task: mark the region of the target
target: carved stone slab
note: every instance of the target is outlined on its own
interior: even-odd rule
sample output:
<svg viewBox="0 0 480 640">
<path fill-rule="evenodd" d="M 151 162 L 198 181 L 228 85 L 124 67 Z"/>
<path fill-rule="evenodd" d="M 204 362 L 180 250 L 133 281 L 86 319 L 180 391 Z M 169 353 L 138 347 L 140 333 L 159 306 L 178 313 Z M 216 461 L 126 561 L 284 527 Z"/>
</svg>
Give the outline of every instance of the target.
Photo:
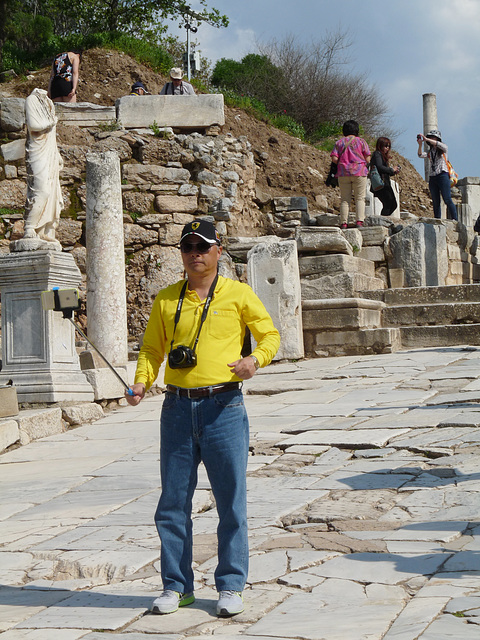
<svg viewBox="0 0 480 640">
<path fill-rule="evenodd" d="M 225 125 L 223 94 L 205 94 L 190 96 L 163 96 L 158 95 L 142 96 L 126 96 L 116 100 L 116 107 L 117 119 L 124 128 L 149 127 L 155 121 L 159 127 L 172 127 L 186 129 L 204 128 L 216 125 Z"/>
</svg>

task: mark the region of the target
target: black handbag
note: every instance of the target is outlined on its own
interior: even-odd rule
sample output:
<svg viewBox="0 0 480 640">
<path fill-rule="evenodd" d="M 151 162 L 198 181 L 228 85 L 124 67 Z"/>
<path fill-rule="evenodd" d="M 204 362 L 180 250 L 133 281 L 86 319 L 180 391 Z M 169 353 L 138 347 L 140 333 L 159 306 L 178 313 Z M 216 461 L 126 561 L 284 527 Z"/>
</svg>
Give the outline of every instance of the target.
<svg viewBox="0 0 480 640">
<path fill-rule="evenodd" d="M 331 187 L 337 187 L 338 185 L 338 180 L 336 176 L 337 168 L 337 163 L 331 162 L 330 168 L 327 177 L 325 181 L 325 185 Z"/>
<path fill-rule="evenodd" d="M 332 161 L 330 167 L 327 177 L 325 181 L 325 185 L 331 187 L 338 187 L 338 179 L 336 175 L 338 168 L 338 163 L 343 153 L 350 145 L 351 141 L 349 141 L 344 148 L 340 154 L 336 163 Z"/>
</svg>

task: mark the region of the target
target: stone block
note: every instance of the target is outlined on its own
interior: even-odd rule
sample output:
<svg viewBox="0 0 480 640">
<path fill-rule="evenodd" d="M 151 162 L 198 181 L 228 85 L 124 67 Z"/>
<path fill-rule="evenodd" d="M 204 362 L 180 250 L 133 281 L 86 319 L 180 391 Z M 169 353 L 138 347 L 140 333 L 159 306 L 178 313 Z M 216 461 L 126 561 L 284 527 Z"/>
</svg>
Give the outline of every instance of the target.
<svg viewBox="0 0 480 640">
<path fill-rule="evenodd" d="M 137 96 L 126 96 L 116 100 L 116 118 L 124 128 L 149 127 L 155 121 L 158 126 L 164 126 L 182 129 L 190 129 L 205 128 L 215 125 L 223 126 L 225 123 L 223 94 L 204 94 L 189 96 L 172 96 L 158 95 L 142 96 L 140 100 Z"/>
<path fill-rule="evenodd" d="M 0 146 L 0 149 L 5 162 L 14 162 L 25 158 L 25 146 L 26 140 L 23 138 L 6 143 Z"/>
<path fill-rule="evenodd" d="M 333 298 L 347 298 L 356 297 L 357 292 L 384 289 L 384 283 L 380 279 L 369 277 L 359 273 L 343 273 L 335 275 L 329 276 L 302 278 L 301 282 L 302 300 L 311 300 Z"/>
<path fill-rule="evenodd" d="M 18 176 L 18 171 L 16 166 L 14 165 L 5 165 L 4 169 L 5 171 L 5 177 L 7 180 L 16 179 Z"/>
<path fill-rule="evenodd" d="M 377 353 L 393 353 L 403 346 L 400 339 L 400 330 L 396 328 L 379 328 L 373 329 L 346 331 L 304 331 L 305 351 L 307 357 L 318 357 L 352 355 L 365 355 Z"/>
<path fill-rule="evenodd" d="M 363 259 L 368 260 L 375 262 L 385 262 L 385 253 L 383 248 L 379 246 L 371 246 L 369 247 L 363 247 L 358 254 L 358 257 Z"/>
<path fill-rule="evenodd" d="M 18 442 L 20 438 L 20 434 L 18 424 L 15 420 L 2 420 L 0 423 L 0 452 L 4 451 L 10 446 Z"/>
<path fill-rule="evenodd" d="M 363 240 L 363 236 L 361 230 L 354 228 L 342 230 L 343 234 L 352 247 L 354 254 L 359 252 L 362 248 L 364 243 Z"/>
<path fill-rule="evenodd" d="M 20 443 L 23 445 L 35 440 L 52 435 L 61 433 L 65 431 L 64 424 L 62 420 L 62 410 L 58 407 L 47 409 L 22 411 L 19 415 L 17 419 L 20 437 Z"/>
<path fill-rule="evenodd" d="M 74 426 L 91 423 L 105 416 L 102 406 L 96 403 L 86 403 L 79 405 L 71 406 L 62 408 L 62 417 L 70 426 Z"/>
<path fill-rule="evenodd" d="M 182 184 L 189 182 L 190 178 L 190 172 L 184 169 L 154 165 L 124 164 L 122 168 L 123 178 L 134 185 L 140 185 L 148 183 L 157 184 L 167 183 Z"/>
<path fill-rule="evenodd" d="M 315 252 L 334 253 L 353 255 L 353 251 L 351 246 L 339 228 L 329 227 L 297 227 L 295 230 L 295 237 L 299 254 Z"/>
<path fill-rule="evenodd" d="M 375 246 L 377 245 L 382 246 L 386 238 L 389 237 L 389 232 L 387 228 L 383 226 L 371 226 L 367 227 L 362 227 L 360 231 L 363 239 L 363 246 Z"/>
<path fill-rule="evenodd" d="M 428 223 L 421 222 L 407 227 L 389 238 L 389 268 L 403 268 L 405 275 L 406 285 L 410 287 L 429 286 L 444 286 L 448 270 L 446 227 L 441 223 Z"/>
<path fill-rule="evenodd" d="M 403 288 L 405 285 L 404 269 L 399 269 L 392 268 L 388 270 L 390 282 L 390 288 Z"/>
<path fill-rule="evenodd" d="M 94 392 L 94 399 L 97 401 L 102 400 L 117 399 L 123 397 L 124 395 L 125 388 L 109 368 L 101 368 L 97 369 L 91 369 L 83 371 Z M 126 369 L 123 367 L 115 367 L 116 370 L 122 378 L 126 381 Z"/>
<path fill-rule="evenodd" d="M 143 193 L 136 191 L 132 192 L 123 193 L 123 197 L 124 207 L 127 211 L 136 213 L 142 215 L 148 215 L 152 210 L 153 204 L 155 197 L 152 193 Z"/>
<path fill-rule="evenodd" d="M 200 187 L 200 197 L 208 199 L 216 200 L 222 197 L 222 193 L 220 189 L 216 187 L 211 185 L 201 184 Z"/>
<path fill-rule="evenodd" d="M 58 121 L 64 125 L 71 125 L 81 127 L 97 126 L 100 123 L 108 123 L 116 120 L 116 112 L 115 107 L 107 106 L 103 106 L 88 102 L 68 103 L 61 103 L 57 102 L 55 105 L 55 110 Z"/>
<path fill-rule="evenodd" d="M 10 417 L 18 414 L 18 409 L 17 392 L 14 386 L 9 385 L 7 386 L 0 386 L 0 418 Z"/>
<path fill-rule="evenodd" d="M 460 261 L 462 258 L 462 252 L 459 246 L 450 244 L 447 244 L 447 253 L 449 260 L 456 260 Z"/>
<path fill-rule="evenodd" d="M 272 236 L 244 237 L 237 237 L 231 236 L 227 238 L 226 237 L 224 245 L 227 252 L 233 257 L 247 263 L 247 256 L 250 249 L 258 244 L 269 242 Z"/>
<path fill-rule="evenodd" d="M 301 256 L 298 261 L 299 263 L 300 274 L 302 277 L 315 274 L 319 276 L 330 275 L 335 275 L 342 272 L 349 273 L 360 273 L 373 278 L 375 275 L 374 263 L 370 261 L 355 257 L 343 254 L 329 254 L 331 255 L 313 256 Z"/>
<path fill-rule="evenodd" d="M 296 211 L 296 210 L 303 211 L 308 211 L 308 202 L 306 197 L 295 196 L 293 197 L 278 197 L 273 200 L 275 209 L 277 212 Z"/>
<path fill-rule="evenodd" d="M 174 213 L 172 212 L 188 213 L 192 214 L 196 212 L 198 205 L 196 196 L 161 195 L 155 196 L 155 209 L 161 213 Z"/>
<path fill-rule="evenodd" d="M 2 98 L 0 105 L 0 128 L 4 131 L 8 132 L 17 131 L 21 131 L 25 125 L 25 99 L 23 98 L 5 97 L 7 98 Z"/>
<path fill-rule="evenodd" d="M 304 310 L 303 315 L 303 324 L 305 330 L 321 329 L 328 330 L 350 330 L 370 328 L 378 328 L 381 324 L 381 313 L 379 310 L 356 308 L 333 308 L 328 309 Z"/>
<path fill-rule="evenodd" d="M 281 342 L 275 360 L 303 358 L 304 354 L 302 329 L 301 296 L 296 244 L 294 240 L 279 241 L 272 237 L 267 242 L 257 245 L 248 252 L 248 280 L 253 289 L 264 304 L 281 336 Z"/>
<path fill-rule="evenodd" d="M 137 224 L 123 224 L 123 230 L 126 248 L 138 244 L 147 246 L 158 243 L 158 232 L 152 229 L 147 229 Z"/>
</svg>

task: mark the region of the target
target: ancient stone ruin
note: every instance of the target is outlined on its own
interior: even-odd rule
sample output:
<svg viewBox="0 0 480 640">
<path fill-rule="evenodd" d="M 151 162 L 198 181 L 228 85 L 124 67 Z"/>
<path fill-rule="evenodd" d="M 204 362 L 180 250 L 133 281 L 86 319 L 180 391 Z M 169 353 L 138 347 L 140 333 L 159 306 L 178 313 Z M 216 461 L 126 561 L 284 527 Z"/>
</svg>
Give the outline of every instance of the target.
<svg viewBox="0 0 480 640">
<path fill-rule="evenodd" d="M 222 132 L 217 103 L 198 123 L 190 120 L 186 129 L 168 126 L 169 116 L 164 114 L 151 129 L 154 111 L 141 111 L 133 123 L 131 105 L 123 105 L 123 97 L 114 108 L 83 104 L 57 107 L 57 115 L 65 126 L 82 127 L 83 143 L 58 144 L 64 167 L 60 176 L 64 208 L 56 234 L 64 252 L 72 256 L 81 274 L 80 291 L 86 299 L 87 267 L 86 230 L 89 205 L 84 172 L 88 154 L 114 154 L 119 158 L 123 223 L 129 356 L 132 361 L 157 291 L 182 276 L 181 260 L 176 248 L 183 225 L 197 216 L 210 216 L 222 236 L 225 250 L 221 266 L 223 275 L 247 281 L 260 290 L 266 281 L 271 288 L 272 313 L 286 326 L 280 358 L 388 352 L 407 347 L 465 343 L 479 344 L 477 287 L 480 281 L 478 237 L 473 231 L 473 221 L 480 212 L 480 179 L 466 177 L 460 184 L 459 222 L 436 220 L 398 209 L 390 219 L 378 216 L 377 202 L 368 196 L 365 227 L 339 230 L 337 212 L 319 196 L 317 210 L 312 210 L 304 196 L 276 197 L 259 189 L 256 180 L 257 168 L 250 140 Z M 1 145 L 0 185 L 0 255 L 9 255 L 10 243 L 22 237 L 26 189 L 24 100 L 17 98 L 2 98 L 0 106 L 0 127 L 9 141 Z M 89 370 L 102 366 L 85 356 L 81 366 Z M 108 117 L 114 119 L 115 126 L 104 126 L 112 121 L 99 116 L 100 110 L 109 109 Z M 117 389 L 96 394 L 96 399 L 119 393 Z M 86 327 L 85 309 L 78 314 L 78 321 Z"/>
</svg>

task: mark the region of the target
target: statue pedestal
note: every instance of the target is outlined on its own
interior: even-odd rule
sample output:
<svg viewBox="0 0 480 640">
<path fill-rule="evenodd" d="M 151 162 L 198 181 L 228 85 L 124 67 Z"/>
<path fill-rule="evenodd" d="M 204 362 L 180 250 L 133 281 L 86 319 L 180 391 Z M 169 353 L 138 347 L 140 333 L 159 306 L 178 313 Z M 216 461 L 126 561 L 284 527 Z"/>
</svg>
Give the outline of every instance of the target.
<svg viewBox="0 0 480 640">
<path fill-rule="evenodd" d="M 77 288 L 81 281 L 80 272 L 72 256 L 66 252 L 37 250 L 14 253 L 0 257 L 0 286 L 2 301 L 2 368 L 0 372 L 0 384 L 12 379 L 16 389 L 19 402 L 38 403 L 42 402 L 93 401 L 94 397 L 92 388 L 81 370 L 75 346 L 75 331 L 73 326 L 60 312 L 44 311 L 41 302 L 41 292 L 55 287 L 64 288 Z"/>
</svg>

